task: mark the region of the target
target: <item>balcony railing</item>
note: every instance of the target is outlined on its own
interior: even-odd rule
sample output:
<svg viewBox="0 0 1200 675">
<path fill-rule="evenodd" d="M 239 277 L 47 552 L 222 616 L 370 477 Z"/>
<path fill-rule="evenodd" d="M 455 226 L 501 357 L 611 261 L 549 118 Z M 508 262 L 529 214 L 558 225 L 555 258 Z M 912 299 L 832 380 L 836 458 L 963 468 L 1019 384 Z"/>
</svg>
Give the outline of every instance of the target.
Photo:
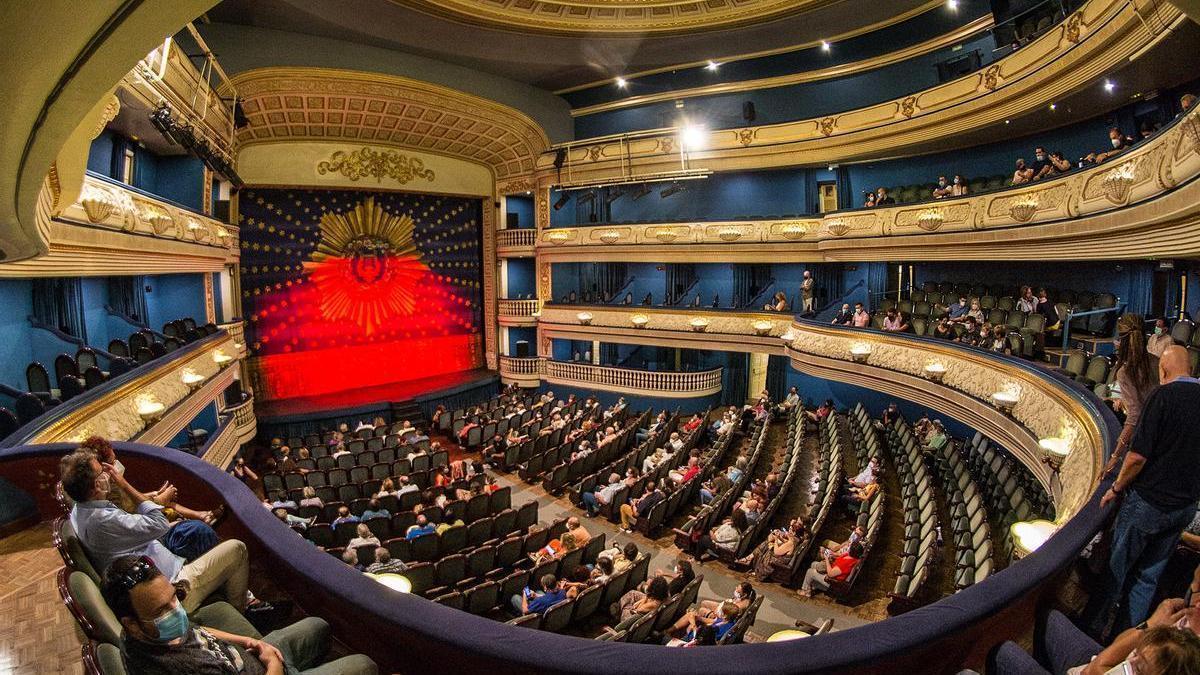
<svg viewBox="0 0 1200 675">
<path fill-rule="evenodd" d="M 498 299 L 498 313 L 500 317 L 509 317 L 532 318 L 538 310 L 539 301 L 535 299 Z"/>
<path fill-rule="evenodd" d="M 721 391 L 722 368 L 696 372 L 662 372 L 600 366 L 589 364 L 547 360 L 545 364 L 545 377 L 548 381 L 629 393 L 654 395 L 668 397 L 693 397 L 710 395 Z"/>
<path fill-rule="evenodd" d="M 545 371 L 544 367 L 545 359 L 534 357 L 524 358 L 505 356 L 499 356 L 500 369 L 501 375 L 542 375 Z"/>
<path fill-rule="evenodd" d="M 225 410 L 225 414 L 232 414 L 237 428 L 237 434 L 242 444 L 254 438 L 257 432 L 257 423 L 254 411 L 254 398 L 252 394 L 247 394 L 242 402 Z"/>
<path fill-rule="evenodd" d="M 225 330 L 233 341 L 244 345 L 244 320 L 238 319 L 230 322 L 219 324 L 218 328 Z"/>
<path fill-rule="evenodd" d="M 229 418 L 223 422 L 209 439 L 201 454 L 202 458 L 207 462 L 222 469 L 227 469 L 232 462 L 243 442 L 241 438 L 239 426 L 235 419 Z"/>
<path fill-rule="evenodd" d="M 533 247 L 536 240 L 536 230 L 531 228 L 523 229 L 506 229 L 497 231 L 497 244 L 498 248 L 510 248 Z"/>
</svg>

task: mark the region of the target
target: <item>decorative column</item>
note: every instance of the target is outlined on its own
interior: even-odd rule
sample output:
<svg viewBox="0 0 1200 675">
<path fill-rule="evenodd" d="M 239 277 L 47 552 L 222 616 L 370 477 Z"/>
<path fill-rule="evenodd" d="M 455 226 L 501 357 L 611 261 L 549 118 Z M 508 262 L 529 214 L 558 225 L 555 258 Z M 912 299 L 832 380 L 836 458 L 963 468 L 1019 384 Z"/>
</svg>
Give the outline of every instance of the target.
<svg viewBox="0 0 1200 675">
<path fill-rule="evenodd" d="M 535 266 L 537 278 L 537 295 L 539 302 L 539 309 L 552 300 L 552 275 L 550 263 L 541 259 L 538 243 L 541 239 L 541 234 L 550 224 L 550 192 L 549 183 L 536 185 L 535 191 L 534 205 L 536 230 L 535 235 Z M 548 358 L 552 356 L 551 340 L 544 336 L 540 320 L 537 329 L 537 355 Z"/>
<path fill-rule="evenodd" d="M 497 333 L 497 282 L 496 226 L 498 215 L 497 201 L 494 197 L 490 199 L 485 199 L 482 210 L 483 216 L 482 230 L 483 262 L 484 344 L 486 367 L 490 370 L 498 370 Z"/>
</svg>

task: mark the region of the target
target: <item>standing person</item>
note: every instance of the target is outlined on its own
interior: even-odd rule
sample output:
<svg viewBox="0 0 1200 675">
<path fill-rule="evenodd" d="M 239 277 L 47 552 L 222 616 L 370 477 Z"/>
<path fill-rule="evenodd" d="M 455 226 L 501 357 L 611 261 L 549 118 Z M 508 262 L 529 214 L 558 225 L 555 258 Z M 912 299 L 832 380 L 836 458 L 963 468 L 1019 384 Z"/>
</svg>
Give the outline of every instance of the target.
<svg viewBox="0 0 1200 675">
<path fill-rule="evenodd" d="M 803 280 L 801 285 L 803 309 L 804 314 L 811 314 L 814 310 L 814 289 L 815 283 L 810 270 L 803 271 Z"/>
<path fill-rule="evenodd" d="M 1196 480 L 1196 467 L 1200 465 L 1200 441 L 1194 433 L 1194 416 L 1200 408 L 1200 380 L 1187 376 L 1190 364 L 1186 349 L 1176 345 L 1165 349 L 1158 365 L 1161 384 L 1146 400 L 1118 476 L 1100 502 L 1101 509 L 1118 500 L 1122 501 L 1112 531 L 1112 546 L 1103 584 L 1092 597 L 1085 613 L 1093 633 L 1101 635 L 1107 632 L 1108 614 L 1115 605 L 1118 609 L 1116 630 L 1120 631 L 1138 624 L 1148 616 L 1158 581 L 1183 530 L 1193 519 L 1200 496 L 1200 480 Z"/>
<path fill-rule="evenodd" d="M 1105 468 L 1106 475 L 1118 466 L 1134 434 L 1145 401 L 1156 383 L 1144 333 L 1142 316 L 1134 314 L 1125 314 L 1119 319 L 1117 329 L 1119 340 L 1117 351 L 1116 380 L 1120 390 L 1120 398 L 1113 398 L 1114 409 L 1125 411 L 1126 419 L 1115 450 Z"/>
</svg>

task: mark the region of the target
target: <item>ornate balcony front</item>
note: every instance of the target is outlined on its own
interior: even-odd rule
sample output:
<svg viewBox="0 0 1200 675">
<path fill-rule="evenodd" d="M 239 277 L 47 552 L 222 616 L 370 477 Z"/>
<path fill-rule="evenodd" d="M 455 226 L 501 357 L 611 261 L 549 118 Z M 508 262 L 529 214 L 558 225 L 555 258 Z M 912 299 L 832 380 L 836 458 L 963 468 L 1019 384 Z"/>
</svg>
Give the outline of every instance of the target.
<svg viewBox="0 0 1200 675">
<path fill-rule="evenodd" d="M 553 338 L 711 350 L 749 351 L 762 353 L 783 354 L 781 337 L 791 328 L 792 315 L 788 313 L 713 310 L 708 308 L 627 306 L 623 305 L 568 305 L 546 304 L 542 308 L 538 323 L 542 355 L 549 352 L 549 340 Z"/>
<path fill-rule="evenodd" d="M 695 398 L 719 393 L 722 383 L 722 368 L 695 372 L 665 372 L 603 366 L 579 362 L 557 361 L 539 357 L 523 358 L 501 356 L 499 360 L 501 378 L 506 383 L 514 383 L 524 387 L 536 387 L 542 382 L 589 389 L 596 389 L 627 394 L 671 398 Z"/>
<path fill-rule="evenodd" d="M 240 404 L 225 409 L 225 414 L 232 414 L 236 422 L 237 434 L 241 443 L 248 442 L 254 438 L 257 432 L 257 423 L 254 408 L 254 396 L 248 393 Z"/>
<path fill-rule="evenodd" d="M 539 386 L 544 372 L 545 359 L 537 357 L 520 358 L 501 355 L 499 359 L 499 370 L 502 381 L 506 384 L 516 384 L 521 387 L 532 388 Z"/>
<path fill-rule="evenodd" d="M 500 299 L 497 301 L 498 307 L 498 321 L 501 326 L 526 327 L 536 326 L 540 301 L 533 299 Z"/>
<path fill-rule="evenodd" d="M 533 257 L 537 233 L 535 229 L 526 228 L 524 229 L 505 229 L 497 231 L 497 254 L 502 257 Z"/>
</svg>

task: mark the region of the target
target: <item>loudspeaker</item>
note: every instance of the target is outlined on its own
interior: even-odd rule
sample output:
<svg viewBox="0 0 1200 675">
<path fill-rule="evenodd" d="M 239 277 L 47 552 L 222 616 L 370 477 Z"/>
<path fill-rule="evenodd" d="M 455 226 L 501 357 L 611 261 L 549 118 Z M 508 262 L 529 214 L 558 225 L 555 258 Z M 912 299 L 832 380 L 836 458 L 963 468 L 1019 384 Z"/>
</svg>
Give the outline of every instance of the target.
<svg viewBox="0 0 1200 675">
<path fill-rule="evenodd" d="M 529 342 L 525 340 L 520 340 L 515 343 L 515 356 L 518 358 L 528 358 L 530 354 Z"/>
<path fill-rule="evenodd" d="M 742 108 L 742 116 L 745 121 L 750 122 L 754 121 L 756 118 L 756 112 L 754 103 L 751 101 L 744 101 Z"/>
</svg>

